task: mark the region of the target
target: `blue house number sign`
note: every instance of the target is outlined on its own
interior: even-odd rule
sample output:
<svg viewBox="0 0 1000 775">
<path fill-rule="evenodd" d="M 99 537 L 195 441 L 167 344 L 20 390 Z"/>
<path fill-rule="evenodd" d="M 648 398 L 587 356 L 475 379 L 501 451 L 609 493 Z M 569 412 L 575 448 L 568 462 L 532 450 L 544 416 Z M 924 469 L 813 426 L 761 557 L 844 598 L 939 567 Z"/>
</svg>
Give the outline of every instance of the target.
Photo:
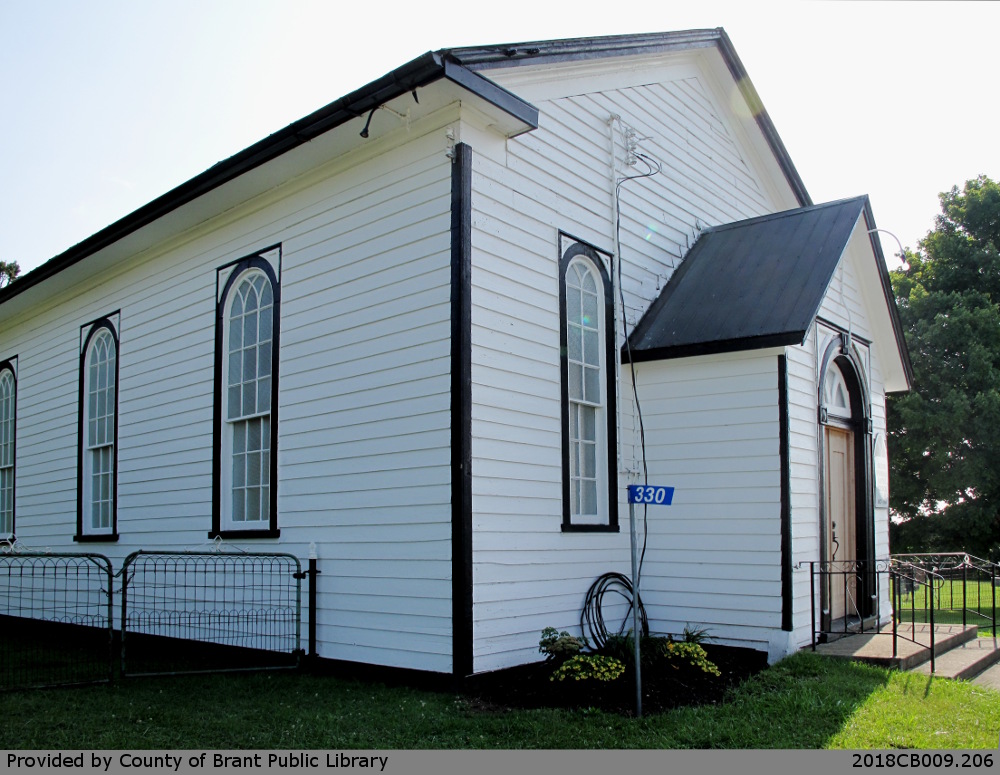
<svg viewBox="0 0 1000 775">
<path fill-rule="evenodd" d="M 657 486 L 649 485 L 628 485 L 628 503 L 633 504 L 660 505 L 668 506 L 671 505 L 674 493 L 674 487 Z"/>
</svg>

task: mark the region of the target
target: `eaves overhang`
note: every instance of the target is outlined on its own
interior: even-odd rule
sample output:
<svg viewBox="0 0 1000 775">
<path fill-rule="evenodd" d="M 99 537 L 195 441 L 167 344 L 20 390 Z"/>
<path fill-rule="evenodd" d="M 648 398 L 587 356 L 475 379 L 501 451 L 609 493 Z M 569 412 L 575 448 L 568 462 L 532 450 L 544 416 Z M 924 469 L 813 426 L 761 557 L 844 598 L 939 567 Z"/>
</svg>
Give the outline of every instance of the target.
<svg viewBox="0 0 1000 775">
<path fill-rule="evenodd" d="M 504 119 L 498 128 L 510 137 L 538 128 L 538 110 L 533 105 L 454 60 L 445 49 L 424 54 L 349 94 L 292 123 L 185 182 L 49 260 L 0 290 L 0 304 L 22 294 L 79 262 L 117 243 L 201 197 L 355 119 L 362 119 L 382 105 L 440 81 L 457 85 L 465 94 L 494 108 Z"/>
</svg>

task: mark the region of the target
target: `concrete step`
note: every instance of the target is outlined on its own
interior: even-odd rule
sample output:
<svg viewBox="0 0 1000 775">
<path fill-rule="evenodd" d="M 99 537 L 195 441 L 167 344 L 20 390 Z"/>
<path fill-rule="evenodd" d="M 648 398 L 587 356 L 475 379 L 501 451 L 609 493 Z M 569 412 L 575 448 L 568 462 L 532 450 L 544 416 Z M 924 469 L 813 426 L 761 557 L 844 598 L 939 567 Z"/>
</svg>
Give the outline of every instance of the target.
<svg viewBox="0 0 1000 775">
<path fill-rule="evenodd" d="M 1000 662 L 989 667 L 971 679 L 972 683 L 999 691 L 1000 691 Z"/>
<path fill-rule="evenodd" d="M 831 642 L 817 645 L 817 653 L 903 670 L 910 670 L 928 661 L 930 657 L 930 625 L 916 625 L 915 627 L 903 626 L 899 628 L 899 636 L 896 641 L 896 655 L 893 654 L 891 629 L 884 627 L 881 631 L 847 636 Z M 977 628 L 958 625 L 936 625 L 935 630 L 935 659 L 950 650 L 977 639 Z"/>
<path fill-rule="evenodd" d="M 934 676 L 957 679 L 968 679 L 973 678 L 1000 661 L 1000 647 L 994 638 L 977 638 L 958 644 L 939 655 L 936 648 Z M 909 671 L 926 675 L 931 675 L 930 661 L 915 666 Z"/>
</svg>

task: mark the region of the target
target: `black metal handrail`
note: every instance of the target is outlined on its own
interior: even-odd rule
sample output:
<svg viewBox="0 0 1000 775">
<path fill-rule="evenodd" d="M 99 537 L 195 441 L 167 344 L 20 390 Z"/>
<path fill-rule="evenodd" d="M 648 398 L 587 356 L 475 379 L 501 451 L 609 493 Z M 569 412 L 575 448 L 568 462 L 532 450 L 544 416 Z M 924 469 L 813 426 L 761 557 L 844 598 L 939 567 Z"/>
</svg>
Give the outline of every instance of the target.
<svg viewBox="0 0 1000 775">
<path fill-rule="evenodd" d="M 883 624 L 881 614 L 881 592 L 887 582 L 892 605 L 891 628 L 893 657 L 898 657 L 898 640 L 903 639 L 929 649 L 931 670 L 935 670 L 935 645 L 934 580 L 941 577 L 917 566 L 885 558 L 874 562 L 854 561 L 810 561 L 812 613 L 812 649 L 833 637 L 873 631 L 880 632 Z M 923 589 L 924 611 L 929 624 L 928 644 L 920 641 L 917 630 L 916 598 L 914 591 Z M 832 603 L 833 593 L 838 586 L 843 592 L 844 608 L 843 615 L 835 620 Z M 901 627 L 904 598 L 910 596 L 911 611 L 909 632 Z"/>
<path fill-rule="evenodd" d="M 933 597 L 937 611 L 951 615 L 960 613 L 963 627 L 973 623 L 997 637 L 996 614 L 997 579 L 1000 574 L 1000 565 L 964 552 L 924 553 L 892 555 L 891 559 L 894 564 L 916 568 L 925 573 L 932 574 L 934 581 Z M 984 600 L 984 586 L 988 586 L 988 599 Z"/>
</svg>

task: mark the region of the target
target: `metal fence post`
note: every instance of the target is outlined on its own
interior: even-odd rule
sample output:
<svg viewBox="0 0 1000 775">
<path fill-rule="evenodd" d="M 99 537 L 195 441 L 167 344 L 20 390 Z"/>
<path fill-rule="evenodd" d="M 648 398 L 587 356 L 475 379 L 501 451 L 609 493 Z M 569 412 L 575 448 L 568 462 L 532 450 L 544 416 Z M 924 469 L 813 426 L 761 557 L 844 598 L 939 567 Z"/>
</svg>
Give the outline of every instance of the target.
<svg viewBox="0 0 1000 775">
<path fill-rule="evenodd" d="M 962 600 L 963 605 L 962 610 L 962 619 L 963 629 L 966 627 L 967 623 L 967 566 L 963 565 L 962 572 L 963 577 Z"/>
<path fill-rule="evenodd" d="M 898 609 L 902 604 L 899 575 L 890 567 L 889 573 L 890 585 L 890 591 L 893 603 L 891 612 L 892 620 L 892 656 L 895 658 L 898 654 L 897 642 L 898 632 Z"/>
<path fill-rule="evenodd" d="M 815 563 L 810 561 L 810 575 L 811 623 L 812 652 L 816 650 L 817 643 L 816 634 L 816 617 L 815 572 Z"/>
<path fill-rule="evenodd" d="M 996 564 L 991 564 L 991 586 L 992 608 L 992 632 L 995 640 L 997 636 L 996 623 Z"/>
<path fill-rule="evenodd" d="M 308 657 L 311 662 L 315 661 L 318 657 L 317 648 L 317 576 L 320 572 L 317 566 L 318 561 L 316 557 L 310 556 L 308 563 L 309 587 L 308 600 L 308 613 L 309 617 L 308 634 Z"/>
<path fill-rule="evenodd" d="M 930 657 L 931 673 L 936 672 L 935 659 L 935 631 L 934 612 L 933 589 L 933 581 L 931 581 L 931 591 L 932 595 L 929 612 L 930 628 Z"/>
</svg>

